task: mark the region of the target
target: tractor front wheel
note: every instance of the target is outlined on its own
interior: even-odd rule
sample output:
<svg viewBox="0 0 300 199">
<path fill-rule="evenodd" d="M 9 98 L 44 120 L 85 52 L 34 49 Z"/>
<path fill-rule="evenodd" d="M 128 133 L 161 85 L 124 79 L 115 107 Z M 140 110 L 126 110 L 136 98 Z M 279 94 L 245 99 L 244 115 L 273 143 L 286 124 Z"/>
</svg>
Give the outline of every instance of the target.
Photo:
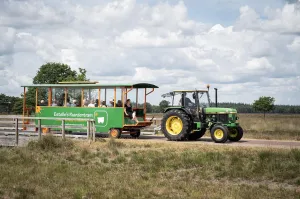
<svg viewBox="0 0 300 199">
<path fill-rule="evenodd" d="M 211 138 L 215 141 L 213 142 L 220 143 L 225 143 L 227 141 L 228 137 L 228 128 L 224 126 L 220 125 L 215 125 L 217 126 L 213 126 L 210 131 L 211 135 Z"/>
<path fill-rule="evenodd" d="M 193 141 L 197 140 L 202 137 L 205 133 L 206 132 L 206 128 L 203 128 L 203 129 L 195 131 L 194 132 L 189 134 L 188 139 L 188 140 Z"/>
<path fill-rule="evenodd" d="M 161 129 L 163 133 L 168 139 L 168 140 L 175 141 L 180 141 L 187 140 L 189 134 L 190 128 L 190 120 L 188 114 L 183 111 L 176 109 L 169 111 L 165 113 L 162 119 Z"/>
<path fill-rule="evenodd" d="M 243 136 L 243 131 L 242 127 L 239 126 L 235 128 L 229 128 L 228 139 L 231 141 L 236 142 L 240 140 Z"/>
<path fill-rule="evenodd" d="M 112 138 L 120 138 L 121 136 L 121 130 L 120 129 L 112 128 L 114 129 L 110 129 L 109 133 L 109 137 Z"/>
</svg>

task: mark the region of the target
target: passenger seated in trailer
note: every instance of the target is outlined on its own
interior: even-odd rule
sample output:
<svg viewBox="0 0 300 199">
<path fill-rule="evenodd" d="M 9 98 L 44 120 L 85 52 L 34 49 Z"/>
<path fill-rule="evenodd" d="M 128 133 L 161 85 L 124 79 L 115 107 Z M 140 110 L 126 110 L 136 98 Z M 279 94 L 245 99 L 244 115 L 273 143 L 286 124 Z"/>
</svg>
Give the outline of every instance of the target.
<svg viewBox="0 0 300 199">
<path fill-rule="evenodd" d="M 122 106 L 122 101 L 120 100 L 118 100 L 116 106 L 117 107 L 122 107 L 123 105 Z"/>
<path fill-rule="evenodd" d="M 53 100 L 52 105 L 53 106 L 58 106 L 56 100 Z"/>
<path fill-rule="evenodd" d="M 95 105 L 94 100 L 90 100 L 92 101 L 88 104 L 88 107 L 95 107 Z"/>
<path fill-rule="evenodd" d="M 71 106 L 70 102 L 70 98 L 68 98 L 67 101 L 66 107 L 70 107 Z"/>
<path fill-rule="evenodd" d="M 98 107 L 99 103 L 99 100 L 97 98 L 95 101 L 95 107 Z"/>
<path fill-rule="evenodd" d="M 63 106 L 64 104 L 64 100 L 54 100 L 56 101 L 56 105 L 59 106 Z"/>
<path fill-rule="evenodd" d="M 46 104 L 44 100 L 41 100 L 40 102 L 40 106 L 46 106 Z"/>
<path fill-rule="evenodd" d="M 77 105 L 77 100 L 74 99 L 71 104 L 70 106 L 72 107 L 76 107 Z"/>
<path fill-rule="evenodd" d="M 106 102 L 105 101 L 101 101 L 101 103 L 100 107 L 107 107 Z"/>
<path fill-rule="evenodd" d="M 114 107 L 114 100 L 113 97 L 110 101 L 110 105 L 109 103 L 108 107 Z"/>
<path fill-rule="evenodd" d="M 83 107 L 88 107 L 89 101 L 86 99 L 84 99 L 83 102 Z"/>
<path fill-rule="evenodd" d="M 136 113 L 137 112 L 133 111 L 130 99 L 127 99 L 126 102 L 124 110 L 125 115 L 130 117 L 130 119 L 134 120 L 138 123 L 139 122 L 137 118 L 136 117 Z"/>
<path fill-rule="evenodd" d="M 65 94 L 61 94 L 63 95 L 58 99 L 60 100 L 57 100 L 57 105 L 60 106 L 65 106 Z"/>
</svg>

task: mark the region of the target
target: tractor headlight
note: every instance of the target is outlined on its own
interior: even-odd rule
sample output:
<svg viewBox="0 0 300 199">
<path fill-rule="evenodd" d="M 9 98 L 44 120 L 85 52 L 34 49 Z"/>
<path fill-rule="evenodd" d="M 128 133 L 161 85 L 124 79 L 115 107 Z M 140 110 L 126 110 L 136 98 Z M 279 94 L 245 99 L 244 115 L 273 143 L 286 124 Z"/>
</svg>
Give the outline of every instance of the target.
<svg viewBox="0 0 300 199">
<path fill-rule="evenodd" d="M 229 121 L 230 123 L 234 123 L 236 119 L 236 114 L 229 114 Z"/>
</svg>

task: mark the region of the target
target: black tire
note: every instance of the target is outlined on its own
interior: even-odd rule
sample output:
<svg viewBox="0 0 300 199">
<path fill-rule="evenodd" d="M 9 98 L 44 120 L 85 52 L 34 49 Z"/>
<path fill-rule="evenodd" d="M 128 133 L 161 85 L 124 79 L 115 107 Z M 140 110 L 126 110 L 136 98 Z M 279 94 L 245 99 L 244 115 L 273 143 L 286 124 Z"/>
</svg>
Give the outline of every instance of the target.
<svg viewBox="0 0 300 199">
<path fill-rule="evenodd" d="M 211 139 L 212 138 L 214 142 L 219 143 L 225 143 L 227 141 L 228 137 L 228 128 L 224 126 L 220 125 L 216 125 L 212 127 L 210 131 L 211 135 Z"/>
<path fill-rule="evenodd" d="M 131 137 L 136 138 L 138 138 L 140 135 L 141 131 L 140 130 L 136 130 L 132 132 L 130 132 Z"/>
<path fill-rule="evenodd" d="M 203 129 L 195 131 L 194 132 L 189 134 L 188 139 L 188 140 L 193 141 L 197 140 L 202 137 L 205 133 L 206 132 L 206 128 L 203 128 Z"/>
<path fill-rule="evenodd" d="M 187 140 L 191 127 L 190 123 L 190 119 L 188 115 L 183 111 L 177 109 L 173 109 L 165 113 L 162 119 L 161 129 L 163 133 L 168 139 L 168 140 L 175 141 L 180 141 Z M 175 119 L 175 121 L 171 121 Z"/>
<path fill-rule="evenodd" d="M 109 133 L 109 137 L 112 138 L 120 138 L 121 137 L 121 133 L 122 133 L 120 129 L 119 129 L 114 128 L 110 129 Z"/>
<path fill-rule="evenodd" d="M 236 142 L 240 140 L 243 136 L 243 131 L 242 127 L 239 126 L 235 128 L 229 128 L 228 139 L 231 141 Z"/>
</svg>

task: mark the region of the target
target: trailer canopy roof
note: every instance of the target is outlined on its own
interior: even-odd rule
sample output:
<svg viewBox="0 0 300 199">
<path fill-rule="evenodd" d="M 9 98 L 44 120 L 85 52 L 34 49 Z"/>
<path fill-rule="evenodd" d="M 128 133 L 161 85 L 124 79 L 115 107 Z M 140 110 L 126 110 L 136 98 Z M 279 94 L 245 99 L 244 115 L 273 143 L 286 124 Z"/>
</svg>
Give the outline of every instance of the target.
<svg viewBox="0 0 300 199">
<path fill-rule="evenodd" d="M 159 87 L 153 84 L 145 83 L 126 84 L 99 84 L 96 82 L 86 82 L 82 83 L 78 82 L 60 82 L 62 83 L 54 84 L 40 84 L 24 85 L 20 86 L 23 87 L 32 87 L 37 88 L 37 87 L 56 88 L 92 88 L 113 88 L 117 87 L 119 88 L 123 87 L 130 88 L 159 88 Z"/>
</svg>

